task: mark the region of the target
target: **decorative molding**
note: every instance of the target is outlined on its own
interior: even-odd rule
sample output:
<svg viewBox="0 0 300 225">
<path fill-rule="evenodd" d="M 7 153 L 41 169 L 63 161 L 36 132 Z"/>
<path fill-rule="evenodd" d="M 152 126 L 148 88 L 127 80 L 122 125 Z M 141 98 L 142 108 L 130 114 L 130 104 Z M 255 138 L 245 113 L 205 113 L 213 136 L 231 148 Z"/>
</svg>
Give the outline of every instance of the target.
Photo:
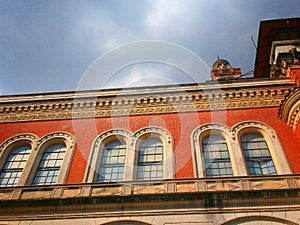
<svg viewBox="0 0 300 225">
<path fill-rule="evenodd" d="M 204 126 L 199 127 L 192 133 L 194 138 L 193 143 L 198 144 L 198 141 L 200 134 L 206 130 L 212 130 L 210 131 L 215 130 L 220 131 L 222 133 L 227 132 L 225 133 L 229 133 L 231 130 L 231 129 L 224 125 L 220 124 L 205 124 L 207 125 L 202 125 Z"/>
<path fill-rule="evenodd" d="M 296 88 L 288 95 L 287 95 L 280 107 L 279 114 L 279 118 L 280 118 L 288 124 L 295 132 L 300 119 L 300 88 Z"/>
<path fill-rule="evenodd" d="M 101 142 L 105 139 L 111 136 L 122 136 L 126 138 L 131 138 L 132 135 L 131 132 L 128 131 L 123 129 L 113 129 L 115 130 L 110 130 L 103 133 L 99 135 L 98 136 L 95 140 L 94 143 L 93 148 L 98 148 Z"/>
<path fill-rule="evenodd" d="M 30 153 L 19 180 L 16 188 L 20 186 L 27 185 L 31 185 L 35 175 L 35 172 L 40 162 L 42 155 L 49 145 L 56 144 L 57 142 L 64 143 L 66 147 L 66 151 L 63 162 L 60 169 L 60 172 L 57 179 L 57 183 L 63 184 L 66 180 L 71 163 L 72 158 L 74 153 L 76 143 L 76 139 L 71 134 L 64 132 L 54 132 L 46 135 L 40 138 L 32 134 L 22 134 L 13 137 L 4 142 L 0 147 L 0 169 L 6 161 L 9 153 L 15 147 L 15 143 L 22 142 L 26 141 L 31 143 L 32 150 Z"/>
<path fill-rule="evenodd" d="M 241 123 L 236 124 L 232 127 L 228 127 L 221 124 L 207 124 L 199 127 L 194 130 L 191 136 L 191 142 L 193 151 L 194 169 L 196 176 L 199 177 L 205 176 L 204 172 L 205 165 L 203 157 L 203 150 L 201 149 L 202 143 L 201 145 L 202 140 L 201 137 L 204 138 L 207 132 L 211 132 L 216 131 L 217 134 L 223 137 L 226 141 L 231 160 L 233 170 L 235 176 L 247 176 L 247 169 L 245 164 L 244 159 L 242 148 L 240 144 L 240 139 L 244 134 L 249 133 L 258 133 L 263 136 L 267 144 L 275 166 L 278 174 L 291 174 L 292 170 L 286 156 L 285 152 L 277 135 L 275 130 L 270 126 L 266 124 L 262 123 L 258 121 L 246 121 Z"/>
<path fill-rule="evenodd" d="M 291 221 L 287 220 L 287 218 L 285 218 L 283 219 L 278 217 L 266 215 L 263 215 L 259 214 L 261 215 L 249 216 L 250 215 L 246 216 L 238 217 L 230 220 L 225 223 L 222 224 L 225 225 L 230 225 L 241 224 L 246 223 L 244 224 L 255 223 L 269 223 L 293 225 L 298 225 L 298 223 L 295 223 Z"/>
<path fill-rule="evenodd" d="M 127 147 L 126 159 L 124 164 L 126 172 L 124 174 L 123 180 L 125 181 L 134 180 L 135 174 L 134 168 L 135 168 L 137 162 L 135 152 L 138 148 L 138 140 L 145 134 L 149 134 L 149 135 L 154 133 L 159 136 L 163 144 L 164 166 L 164 179 L 174 178 L 175 174 L 175 167 L 173 147 L 174 143 L 171 133 L 165 129 L 160 127 L 153 126 L 143 128 L 133 133 L 124 129 L 116 129 L 107 131 L 97 136 L 93 143 L 88 162 L 88 166 L 85 173 L 84 180 L 86 182 L 94 182 L 95 174 L 99 169 L 99 159 L 101 159 L 103 150 L 108 141 L 118 139 L 118 136 L 124 138 L 124 142 L 126 143 Z"/>
<path fill-rule="evenodd" d="M 149 127 L 143 128 L 137 131 L 133 134 L 133 139 L 134 141 L 138 139 L 138 138 L 144 134 L 150 133 L 148 134 L 155 133 L 161 135 L 167 139 L 168 141 L 172 141 L 173 140 L 172 135 L 170 132 L 163 128 L 154 126 Z"/>
<path fill-rule="evenodd" d="M 58 185 L 43 187 L 19 187 L 20 195 L 12 197 L 8 197 L 2 196 L 0 203 L 1 208 L 0 217 L 0 221 L 6 220 L 10 219 L 14 221 L 23 219 L 42 219 L 91 218 L 97 216 L 113 217 L 140 216 L 148 214 L 151 209 L 151 215 L 160 215 L 164 214 L 175 215 L 197 214 L 228 213 L 229 209 L 231 213 L 252 212 L 258 213 L 261 217 L 261 212 L 277 212 L 286 210 L 299 212 L 300 208 L 300 187 L 293 187 L 289 186 L 287 180 L 294 180 L 299 179 L 299 175 L 294 175 L 288 176 L 283 176 L 245 177 L 221 179 L 220 178 L 208 179 L 197 179 L 169 180 L 147 184 L 143 182 L 130 182 L 99 184 L 94 183 L 86 184 L 72 184 Z M 13 196 L 14 188 L 7 188 L 3 191 L 8 196 Z M 175 187 L 173 192 L 168 192 L 167 186 L 171 184 Z M 125 186 L 131 188 L 131 193 L 123 192 L 126 190 Z M 62 191 L 60 195 L 55 194 L 58 190 Z M 89 192 L 81 191 L 84 189 L 91 189 Z M 244 183 L 250 183 L 247 188 Z M 272 186 L 272 182 L 279 185 Z M 187 208 L 191 209 L 188 211 L 184 210 Z M 287 216 L 285 219 L 292 218 Z M 11 219 L 12 214 L 15 216 Z M 265 183 L 267 185 L 259 185 Z"/>
<path fill-rule="evenodd" d="M 38 138 L 37 136 L 33 134 L 29 134 L 25 133 L 26 134 L 22 134 L 14 136 L 10 138 L 4 142 L 0 145 L 0 153 L 11 144 L 19 141 L 23 141 L 27 140 L 31 142 L 34 146 L 36 142 L 37 144 Z"/>
<path fill-rule="evenodd" d="M 269 126 L 260 122 L 256 121 L 247 121 L 245 122 L 244 122 L 237 124 L 232 128 L 232 132 L 236 135 L 240 129 L 246 128 L 248 129 L 252 127 L 257 128 L 259 128 L 270 133 L 272 138 L 275 138 L 275 131 Z"/>
<path fill-rule="evenodd" d="M 47 142 L 52 139 L 58 139 L 56 138 L 64 139 L 68 143 L 67 147 L 71 149 L 73 149 L 75 145 L 75 140 L 74 136 L 66 132 L 56 132 L 54 133 L 48 134 L 44 136 L 38 140 L 36 149 L 40 148 L 40 146 L 46 142 Z"/>
<path fill-rule="evenodd" d="M 237 82 L 233 84 L 226 83 L 222 84 L 188 85 L 182 86 L 150 87 L 142 89 L 105 90 L 98 92 L 93 91 L 73 93 L 36 95 L 36 101 L 34 95 L 24 96 L 0 97 L 0 123 L 28 121 L 59 120 L 67 119 L 108 117 L 121 116 L 159 114 L 167 113 L 190 112 L 253 108 L 270 107 L 276 107 L 280 106 L 281 102 L 295 85 L 289 81 L 280 79 L 281 83 L 277 80 L 256 81 L 248 82 Z"/>
</svg>

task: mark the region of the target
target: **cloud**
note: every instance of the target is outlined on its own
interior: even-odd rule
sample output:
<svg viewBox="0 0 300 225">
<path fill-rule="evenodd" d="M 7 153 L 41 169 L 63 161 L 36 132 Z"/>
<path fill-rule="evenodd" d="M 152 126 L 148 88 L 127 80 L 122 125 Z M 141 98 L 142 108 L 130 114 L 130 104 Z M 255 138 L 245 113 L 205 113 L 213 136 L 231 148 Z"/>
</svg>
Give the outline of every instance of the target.
<svg viewBox="0 0 300 225">
<path fill-rule="evenodd" d="M 151 35 L 157 38 L 165 38 L 174 37 L 178 38 L 183 37 L 192 34 L 196 30 L 192 29 L 197 27 L 194 26 L 200 21 L 195 20 L 194 13 L 194 7 L 198 5 L 197 1 L 191 0 L 187 1 L 183 0 L 170 1 L 166 0 L 159 0 L 153 2 L 153 6 L 148 10 L 147 15 L 145 22 L 146 31 Z"/>
<path fill-rule="evenodd" d="M 91 8 L 85 12 L 79 19 L 78 17 L 78 22 L 74 31 L 74 35 L 76 35 L 78 40 L 84 40 L 89 42 L 91 48 L 95 51 L 102 54 L 107 51 L 115 47 L 132 39 L 134 35 L 131 32 L 131 31 L 121 26 L 113 20 L 109 14 L 101 9 L 91 9 Z"/>
<path fill-rule="evenodd" d="M 51 91 L 74 90 L 86 69 L 95 59 L 116 47 L 132 42 L 146 40 L 160 40 L 175 43 L 191 50 L 206 62 L 210 66 L 219 56 L 228 59 L 233 66 L 242 68 L 243 73 L 253 68 L 254 64 L 255 50 L 250 38 L 252 35 L 256 40 L 260 20 L 272 18 L 282 18 L 299 16 L 297 5 L 299 0 L 282 1 L 266 0 L 262 3 L 260 0 L 246 1 L 248 0 L 234 1 L 210 0 L 206 1 L 192 0 L 132 0 L 120 1 L 116 0 L 104 1 L 73 1 L 67 0 L 62 2 L 56 1 L 3 1 L 0 6 L 0 79 L 4 87 L 8 87 L 12 93 L 45 92 Z M 141 74 L 137 69 L 128 79 L 124 76 L 119 81 L 120 85 L 127 85 L 130 79 L 136 80 Z M 189 79 L 179 75 L 176 79 L 179 83 L 189 82 Z M 202 81 L 207 80 L 209 74 L 202 73 Z M 182 63 L 187 64 L 191 62 L 182 56 Z M 104 78 L 106 74 L 100 74 L 100 79 Z M 160 67 L 156 69 L 164 70 Z"/>
<path fill-rule="evenodd" d="M 114 87 L 127 87 L 148 86 L 172 84 L 178 84 L 178 80 L 187 80 L 187 74 L 170 65 L 158 62 L 150 62 L 144 61 L 146 62 L 141 62 L 132 64 L 124 67 L 112 74 L 105 85 L 105 87 L 111 88 Z M 189 81 L 192 82 L 192 80 Z"/>
</svg>

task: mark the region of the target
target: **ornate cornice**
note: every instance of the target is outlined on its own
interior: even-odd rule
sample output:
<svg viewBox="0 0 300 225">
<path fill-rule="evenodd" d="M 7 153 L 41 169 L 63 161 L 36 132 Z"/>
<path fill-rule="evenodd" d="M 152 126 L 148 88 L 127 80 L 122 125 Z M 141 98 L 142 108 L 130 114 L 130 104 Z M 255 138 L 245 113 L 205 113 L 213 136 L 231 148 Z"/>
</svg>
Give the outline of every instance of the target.
<svg viewBox="0 0 300 225">
<path fill-rule="evenodd" d="M 284 98 L 295 85 L 288 79 L 279 79 L 277 80 L 270 80 L 246 81 L 242 80 L 229 83 L 219 83 L 195 84 L 176 86 L 154 87 L 127 89 L 92 91 L 65 93 L 56 93 L 21 96 L 12 96 L 0 97 L 0 123 L 18 122 L 25 121 L 60 120 L 65 119 L 90 118 L 152 114 L 208 111 L 217 110 L 255 108 L 279 106 Z"/>
</svg>

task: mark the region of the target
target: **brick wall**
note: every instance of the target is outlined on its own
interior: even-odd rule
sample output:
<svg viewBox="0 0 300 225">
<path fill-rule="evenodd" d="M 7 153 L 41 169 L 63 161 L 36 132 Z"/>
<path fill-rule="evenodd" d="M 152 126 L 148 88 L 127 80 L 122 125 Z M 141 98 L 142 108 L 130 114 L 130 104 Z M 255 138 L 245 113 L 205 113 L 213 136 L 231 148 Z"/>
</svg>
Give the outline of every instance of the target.
<svg viewBox="0 0 300 225">
<path fill-rule="evenodd" d="M 299 151 L 300 141 L 289 126 L 278 118 L 278 108 L 274 107 L 266 108 L 238 110 L 217 111 L 213 112 L 185 113 L 178 113 L 170 114 L 121 117 L 91 119 L 51 121 L 39 122 L 28 122 L 4 124 L 0 125 L 1 136 L 0 137 L 0 143 L 15 135 L 23 133 L 31 133 L 40 137 L 53 132 L 62 131 L 74 134 L 77 140 L 77 144 L 67 183 L 82 183 L 91 147 L 95 138 L 101 133 L 111 129 L 123 128 L 128 130 L 133 133 L 142 128 L 149 126 L 157 126 L 165 128 L 171 132 L 174 138 L 174 148 L 176 160 L 176 178 L 193 178 L 193 167 L 191 145 L 191 133 L 198 127 L 204 124 L 211 123 L 220 123 L 232 127 L 236 124 L 245 121 L 258 121 L 269 125 L 275 129 L 282 143 L 292 167 L 294 173 L 300 173 L 300 149 Z M 298 137 L 300 137 L 300 129 L 297 130 Z"/>
</svg>

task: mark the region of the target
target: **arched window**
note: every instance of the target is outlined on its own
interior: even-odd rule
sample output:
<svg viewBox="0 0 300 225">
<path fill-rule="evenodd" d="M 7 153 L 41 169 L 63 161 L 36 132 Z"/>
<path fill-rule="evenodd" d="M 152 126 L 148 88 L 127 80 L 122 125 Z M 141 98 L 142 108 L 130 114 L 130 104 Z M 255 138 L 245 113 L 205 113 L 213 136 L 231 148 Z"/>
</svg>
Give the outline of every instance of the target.
<svg viewBox="0 0 300 225">
<path fill-rule="evenodd" d="M 139 147 L 138 158 L 137 180 L 155 180 L 162 179 L 163 177 L 163 144 L 161 140 L 156 138 L 150 138 L 152 139 L 147 139 L 142 142 Z"/>
<path fill-rule="evenodd" d="M 124 142 L 118 141 L 113 141 L 106 145 L 104 150 L 103 151 L 99 174 L 98 178 L 98 182 L 114 182 L 123 180 L 124 168 L 125 159 L 126 155 L 126 145 Z"/>
<path fill-rule="evenodd" d="M 139 130 L 132 134 L 128 131 L 120 129 L 112 130 L 107 131 L 97 136 L 93 144 L 89 158 L 84 180 L 86 182 L 109 182 L 132 181 L 157 180 L 174 178 L 175 172 L 175 164 L 173 148 L 173 140 L 171 135 L 167 130 L 157 127 L 148 127 Z"/>
<path fill-rule="evenodd" d="M 8 187 L 15 186 L 17 185 L 22 173 L 25 166 L 29 157 L 30 152 L 31 150 L 31 146 L 29 145 L 21 145 L 12 150 L 8 156 L 4 165 L 0 173 L 0 187 Z"/>
<path fill-rule="evenodd" d="M 206 177 L 212 177 L 229 176 L 233 176 L 233 172 L 229 153 L 226 141 L 225 140 L 222 136 L 214 135 L 207 137 L 203 139 L 202 144 L 203 155 L 205 167 L 205 171 Z"/>
<path fill-rule="evenodd" d="M 245 159 L 248 170 L 249 175 L 268 175 L 277 174 L 272 158 L 270 154 L 268 146 L 265 140 L 260 134 L 252 133 L 251 134 L 247 134 L 241 137 L 241 143 L 244 154 Z"/>
<path fill-rule="evenodd" d="M 48 147 L 43 154 L 41 160 L 37 169 L 36 174 L 33 181 L 33 185 L 48 185 L 55 184 L 61 168 L 66 151 L 66 147 L 65 144 L 53 144 Z"/>
</svg>

